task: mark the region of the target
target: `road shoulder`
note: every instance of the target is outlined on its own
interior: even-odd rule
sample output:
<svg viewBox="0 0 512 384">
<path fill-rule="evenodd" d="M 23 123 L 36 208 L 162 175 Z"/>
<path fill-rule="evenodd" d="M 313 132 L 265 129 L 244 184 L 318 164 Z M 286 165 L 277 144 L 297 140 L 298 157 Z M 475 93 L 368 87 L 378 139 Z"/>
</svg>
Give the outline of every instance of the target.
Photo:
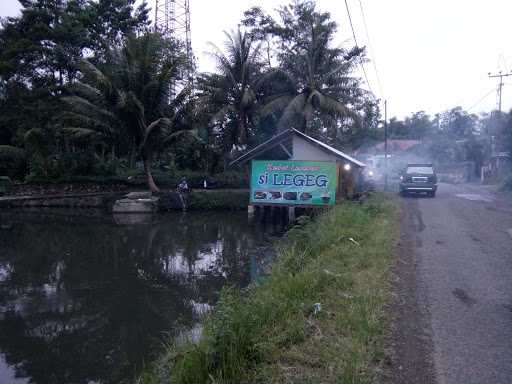
<svg viewBox="0 0 512 384">
<path fill-rule="evenodd" d="M 402 202 L 399 225 L 395 236 L 394 252 L 395 258 L 392 273 L 392 301 L 389 308 L 390 318 L 390 326 L 388 338 L 388 354 L 390 358 L 390 363 L 387 382 L 395 384 L 432 384 L 436 383 L 432 359 L 432 343 L 429 316 L 426 306 L 421 305 L 420 290 L 418 284 L 417 258 L 415 251 L 418 228 L 421 224 L 415 215 L 419 208 L 416 200 L 408 200 Z"/>
</svg>

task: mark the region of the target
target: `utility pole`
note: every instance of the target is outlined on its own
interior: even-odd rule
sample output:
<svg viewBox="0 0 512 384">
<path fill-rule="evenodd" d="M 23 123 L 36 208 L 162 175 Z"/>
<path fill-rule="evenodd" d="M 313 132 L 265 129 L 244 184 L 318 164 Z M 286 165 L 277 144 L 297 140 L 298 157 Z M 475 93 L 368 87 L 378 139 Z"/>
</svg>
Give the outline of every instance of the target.
<svg viewBox="0 0 512 384">
<path fill-rule="evenodd" d="M 388 141 L 387 120 L 387 100 L 384 100 L 384 140 L 385 160 L 385 189 L 387 192 L 388 186 Z"/>
<path fill-rule="evenodd" d="M 489 78 L 499 78 L 498 92 L 499 102 L 499 107 L 498 109 L 501 116 L 502 106 L 502 88 L 504 84 L 503 81 L 503 77 L 505 77 L 512 76 L 512 72 L 503 74 L 502 71 L 499 71 L 498 74 L 491 74 L 491 72 L 488 73 Z"/>
<path fill-rule="evenodd" d="M 502 89 L 504 84 L 503 81 L 503 77 L 512 76 L 512 72 L 508 73 L 503 73 L 500 71 L 496 74 L 488 73 L 489 78 L 499 78 L 498 93 L 499 102 L 498 107 L 498 114 L 494 113 L 494 126 L 491 126 L 490 142 L 491 152 L 492 156 L 496 151 L 494 139 L 495 135 L 499 132 L 499 126 L 502 119 Z"/>
</svg>

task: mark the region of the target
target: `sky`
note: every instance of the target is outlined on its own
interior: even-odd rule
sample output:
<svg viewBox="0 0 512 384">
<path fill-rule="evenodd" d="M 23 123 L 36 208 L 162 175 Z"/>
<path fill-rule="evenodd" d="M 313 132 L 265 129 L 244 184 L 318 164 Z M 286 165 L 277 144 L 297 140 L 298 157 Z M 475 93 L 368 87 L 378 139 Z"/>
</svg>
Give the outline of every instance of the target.
<svg viewBox="0 0 512 384">
<path fill-rule="evenodd" d="M 434 114 L 459 105 L 473 113 L 489 112 L 497 107 L 497 79 L 490 79 L 487 73 L 512 72 L 512 24 L 509 20 L 512 10 L 512 2 L 507 0 L 347 0 L 359 46 L 366 46 L 368 58 L 373 62 L 365 65 L 371 89 L 378 99 L 386 99 L 388 104 L 388 117 L 395 116 L 402 118 L 410 113 L 422 110 Z M 252 6 L 258 5 L 271 12 L 287 2 L 277 0 L 190 0 L 192 44 L 199 71 L 212 71 L 215 67 L 206 52 L 210 50 L 209 42 L 222 47 L 224 39 L 224 32 L 236 29 L 244 11 Z M 317 0 L 318 10 L 330 12 L 333 20 L 340 24 L 334 44 L 348 48 L 354 44 L 344 0 Z M 17 0 L 0 0 L 0 16 L 12 16 L 19 13 L 20 6 Z M 503 110 L 507 111 L 512 108 L 512 76 L 504 79 L 503 96 Z M 365 15 L 369 39 L 365 29 L 361 9 L 361 3 Z M 153 9 L 155 0 L 147 0 L 149 6 Z M 360 68 L 356 74 L 363 77 Z M 380 86 L 373 63 L 377 69 Z"/>
</svg>

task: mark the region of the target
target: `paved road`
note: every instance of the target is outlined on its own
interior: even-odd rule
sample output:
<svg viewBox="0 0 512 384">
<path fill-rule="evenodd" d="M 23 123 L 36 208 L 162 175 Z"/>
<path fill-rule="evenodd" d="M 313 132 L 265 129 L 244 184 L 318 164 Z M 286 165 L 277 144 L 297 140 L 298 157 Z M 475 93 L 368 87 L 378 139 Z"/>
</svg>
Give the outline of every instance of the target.
<svg viewBox="0 0 512 384">
<path fill-rule="evenodd" d="M 512 384 L 512 205 L 492 194 L 488 188 L 472 184 L 456 186 L 441 183 L 436 198 L 404 198 L 405 211 L 402 223 L 402 246 L 399 263 L 412 265 L 413 271 L 409 274 L 416 282 L 409 293 L 414 296 L 416 308 L 409 308 L 404 304 L 397 328 L 402 333 L 395 344 L 399 350 L 401 379 L 393 382 L 410 383 L 464 384 Z M 399 266 L 398 277 L 407 280 L 407 266 L 402 273 Z M 401 294 L 406 294 L 407 287 L 402 283 Z M 426 363 L 420 359 L 431 360 Z"/>
</svg>

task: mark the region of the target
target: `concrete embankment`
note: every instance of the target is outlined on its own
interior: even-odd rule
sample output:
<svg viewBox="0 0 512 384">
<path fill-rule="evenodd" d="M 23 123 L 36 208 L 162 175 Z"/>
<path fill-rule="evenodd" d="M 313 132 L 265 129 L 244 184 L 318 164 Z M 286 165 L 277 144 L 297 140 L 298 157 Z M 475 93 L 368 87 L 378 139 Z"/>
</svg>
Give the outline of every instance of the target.
<svg viewBox="0 0 512 384">
<path fill-rule="evenodd" d="M 113 203 L 118 198 L 123 195 L 118 193 L 106 193 L 101 192 L 97 193 L 71 194 L 36 196 L 10 196 L 0 197 L 0 208 L 20 208 L 43 207 L 58 207 L 81 208 L 102 208 L 107 207 Z"/>
<path fill-rule="evenodd" d="M 247 207 L 249 194 L 247 190 L 200 190 L 194 191 L 182 197 L 176 192 L 162 192 L 152 195 L 158 198 L 156 211 L 162 212 L 183 209 L 184 202 L 187 210 L 242 209 Z M 111 211 L 116 201 L 122 199 L 127 194 L 123 192 L 98 192 L 96 193 L 58 194 L 50 195 L 16 196 L 8 196 L 0 197 L 0 208 L 22 208 L 45 207 L 86 208 L 96 208 L 105 209 Z"/>
</svg>

